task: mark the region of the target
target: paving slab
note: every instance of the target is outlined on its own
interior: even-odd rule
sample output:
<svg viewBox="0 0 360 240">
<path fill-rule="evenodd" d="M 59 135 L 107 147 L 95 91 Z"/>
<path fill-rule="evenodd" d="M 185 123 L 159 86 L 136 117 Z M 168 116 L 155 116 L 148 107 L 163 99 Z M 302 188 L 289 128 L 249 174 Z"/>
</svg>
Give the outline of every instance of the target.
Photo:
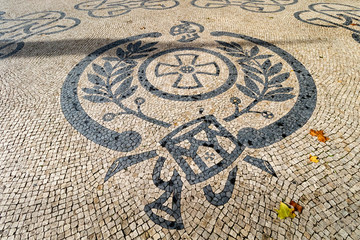
<svg viewBox="0 0 360 240">
<path fill-rule="evenodd" d="M 355 0 L 335 0 L 331 1 L 299 0 L 140 0 L 40 1 L 0 0 L 0 124 L 0 235 L 2 239 L 359 239 L 360 163 L 360 3 Z M 304 208 L 293 218 L 279 219 L 277 211 L 281 201 L 289 205 L 292 200 Z M 310 129 L 324 132 L 324 137 L 311 136 Z M 309 161 L 309 155 L 318 157 L 318 162 Z"/>
</svg>

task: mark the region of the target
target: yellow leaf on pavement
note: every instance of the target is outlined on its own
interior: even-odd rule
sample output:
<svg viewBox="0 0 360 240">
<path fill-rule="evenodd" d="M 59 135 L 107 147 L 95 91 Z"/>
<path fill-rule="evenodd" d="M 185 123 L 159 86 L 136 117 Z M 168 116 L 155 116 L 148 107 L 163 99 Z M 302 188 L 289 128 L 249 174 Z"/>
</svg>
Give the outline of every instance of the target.
<svg viewBox="0 0 360 240">
<path fill-rule="evenodd" d="M 309 159 L 311 162 L 318 163 L 319 161 L 317 156 L 312 156 L 311 153 Z"/>
<path fill-rule="evenodd" d="M 288 207 L 285 203 L 281 202 L 280 203 L 279 211 L 277 208 L 276 210 L 278 214 L 278 216 L 280 219 L 284 219 L 288 217 L 293 218 L 297 215 L 294 214 L 295 209 L 292 209 Z"/>
</svg>

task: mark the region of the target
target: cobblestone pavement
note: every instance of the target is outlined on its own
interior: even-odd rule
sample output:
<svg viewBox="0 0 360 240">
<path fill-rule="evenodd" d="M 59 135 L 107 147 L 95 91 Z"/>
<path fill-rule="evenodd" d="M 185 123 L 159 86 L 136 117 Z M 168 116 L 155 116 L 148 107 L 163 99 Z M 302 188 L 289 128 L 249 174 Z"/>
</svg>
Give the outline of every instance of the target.
<svg viewBox="0 0 360 240">
<path fill-rule="evenodd" d="M 262 0 L 188 0 L 104 0 L 74 1 L 0 0 L 0 124 L 0 235 L 3 239 L 360 239 L 360 183 L 359 179 L 360 141 L 359 113 L 360 109 L 360 2 L 355 0 Z M 279 219 L 277 211 L 281 202 L 289 204 L 292 199 L 304 208 L 295 218 Z M 310 129 L 323 130 L 329 140 L 323 143 L 309 134 Z M 309 161 L 309 154 L 318 157 L 319 163 Z"/>
</svg>

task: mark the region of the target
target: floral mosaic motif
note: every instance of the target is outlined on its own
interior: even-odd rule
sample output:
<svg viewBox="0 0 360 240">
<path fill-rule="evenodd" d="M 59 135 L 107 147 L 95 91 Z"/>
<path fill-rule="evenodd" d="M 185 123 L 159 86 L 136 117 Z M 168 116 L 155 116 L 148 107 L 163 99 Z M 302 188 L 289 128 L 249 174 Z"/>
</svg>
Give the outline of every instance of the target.
<svg viewBox="0 0 360 240">
<path fill-rule="evenodd" d="M 232 7 L 232 6 L 241 8 L 248 11 L 262 13 L 268 13 L 279 12 L 284 10 L 286 6 L 296 4 L 299 0 L 192 0 L 191 5 L 201 8 L 206 8 L 210 9 L 215 8 Z"/>
<path fill-rule="evenodd" d="M 137 110 L 130 109 L 123 104 L 122 101 L 132 96 L 136 91 L 139 85 L 133 85 L 133 76 L 132 76 L 134 69 L 137 65 L 137 60 L 146 57 L 152 51 L 156 50 L 155 46 L 158 42 L 153 42 L 142 45 L 142 41 L 136 41 L 138 42 L 128 44 L 125 50 L 121 48 L 117 48 L 116 53 L 116 57 L 107 57 L 103 58 L 104 62 L 103 66 L 93 63 L 92 66 L 94 73 L 88 73 L 88 81 L 93 84 L 93 88 L 83 88 L 82 91 L 89 95 L 82 96 L 85 99 L 94 103 L 100 103 L 111 102 L 116 104 L 122 111 L 117 113 L 106 113 L 103 117 L 103 121 L 112 121 L 117 115 L 130 114 L 142 119 L 164 127 L 169 127 L 171 124 L 146 116 L 141 110 L 141 105 L 145 103 L 145 99 L 141 97 L 136 98 L 134 102 L 137 106 Z"/>
<path fill-rule="evenodd" d="M 215 206 L 222 206 L 230 201 L 235 186 L 238 168 L 236 161 L 243 161 L 276 178 L 276 173 L 269 161 L 244 154 L 246 148 L 263 148 L 281 140 L 292 134 L 306 123 L 313 113 L 316 103 L 316 86 L 311 76 L 304 66 L 292 56 L 276 46 L 258 39 L 239 34 L 224 32 L 212 32 L 209 36 L 214 37 L 216 49 L 193 47 L 178 47 L 166 49 L 158 49 L 159 43 L 150 39 L 162 37 L 161 33 L 150 33 L 122 39 L 107 45 L 90 54 L 71 70 L 62 88 L 61 101 L 63 113 L 73 127 L 89 139 L 100 145 L 116 151 L 129 152 L 126 156 L 121 156 L 112 163 L 103 180 L 107 181 L 116 174 L 129 167 L 151 159 L 155 160 L 152 178 L 154 185 L 163 192 L 153 200 L 145 204 L 144 211 L 154 223 L 164 228 L 179 230 L 184 228 L 184 219 L 181 213 L 181 200 L 184 181 L 192 185 L 203 183 L 222 172 L 227 176 L 223 189 L 214 191 L 212 184 L 204 183 L 203 191 L 206 201 Z M 158 144 L 136 152 L 142 141 L 146 141 L 136 128 L 130 131 L 112 130 L 91 118 L 82 107 L 82 103 L 93 104 L 115 105 L 120 109 L 118 113 L 105 113 L 102 121 L 112 121 L 116 116 L 123 115 L 130 117 L 136 117 L 153 124 L 168 129 L 169 124 L 160 120 L 152 118 L 143 113 L 142 108 L 150 97 L 156 98 L 156 103 L 163 100 L 168 108 L 183 101 L 200 101 L 216 97 L 231 107 L 235 105 L 234 113 L 226 118 L 206 113 L 206 105 L 195 110 L 207 115 L 192 119 L 184 119 L 180 126 L 167 132 L 157 140 Z M 267 111 L 257 112 L 252 109 L 260 101 L 279 103 L 293 99 L 297 97 L 292 108 L 280 118 L 261 128 L 248 127 L 228 129 L 224 126 L 244 113 L 258 113 L 269 120 L 275 115 Z M 205 82 L 201 77 L 212 73 L 215 89 L 209 93 L 207 89 L 197 96 L 171 94 L 166 92 L 161 93 L 150 83 L 161 74 L 166 81 L 168 77 L 175 76 L 175 81 L 171 78 L 170 88 L 186 87 L 180 91 L 191 91 L 194 86 L 197 92 Z M 169 181 L 161 177 L 166 160 L 175 162 L 176 166 Z M 248 98 L 252 103 L 243 109 L 239 109 L 240 98 Z M 291 78 L 299 83 L 297 93 L 287 81 Z M 244 49 L 238 42 L 245 41 L 251 44 L 250 50 Z M 185 74 L 195 85 L 183 85 Z M 284 64 L 288 64 L 294 72 L 292 77 L 285 69 Z M 130 99 L 134 99 L 136 110 L 128 107 Z M 78 90 L 80 78 L 87 85 Z M 225 77 L 221 81 L 216 82 L 220 75 Z M 272 54 L 261 53 L 263 48 Z M 203 55 L 203 63 L 196 62 Z M 206 65 L 206 71 L 202 70 L 200 65 Z M 160 156 L 165 149 L 167 157 Z M 138 91 L 141 86 L 147 91 Z M 109 50 L 111 54 L 102 57 Z M 231 88 L 231 95 L 225 92 Z M 234 92 L 240 94 L 231 97 Z M 198 82 L 194 79 L 195 72 Z M 80 102 L 78 92 L 82 98 Z"/>
<path fill-rule="evenodd" d="M 89 16 L 96 18 L 108 18 L 120 16 L 128 13 L 132 10 L 136 9 L 159 10 L 163 10 L 173 8 L 180 4 L 175 0 L 91 0 L 93 1 L 88 1 L 75 5 L 75 9 L 85 11 L 87 11 Z"/>
<path fill-rule="evenodd" d="M 15 18 L 5 18 L 5 12 L 0 12 L 0 59 L 3 59 L 13 55 L 22 49 L 25 45 L 24 40 L 37 35 L 47 35 L 59 33 L 70 29 L 75 27 L 80 24 L 80 20 L 76 18 L 66 17 L 66 14 L 64 12 L 56 11 L 45 11 L 39 12 L 26 14 Z"/>
<path fill-rule="evenodd" d="M 294 14 L 295 18 L 303 22 L 314 25 L 323 27 L 334 28 L 340 28 L 345 29 L 352 32 L 352 36 L 354 40 L 360 43 L 360 7 L 343 4 L 337 3 L 318 3 L 309 5 L 309 10 L 299 11 Z"/>
<path fill-rule="evenodd" d="M 228 55 L 238 58 L 237 62 L 241 67 L 244 74 L 244 81 L 245 85 L 236 84 L 238 90 L 248 97 L 254 99 L 248 106 L 241 110 L 239 108 L 239 104 L 241 103 L 241 99 L 233 96 L 230 100 L 235 106 L 234 114 L 225 118 L 224 121 L 231 121 L 246 113 L 260 113 L 265 118 L 273 118 L 274 116 L 271 112 L 265 111 L 260 112 L 256 111 L 251 111 L 252 108 L 262 101 L 268 101 L 281 102 L 289 100 L 295 97 L 295 95 L 290 93 L 295 89 L 292 87 L 284 87 L 282 84 L 289 78 L 290 74 L 289 72 L 285 72 L 281 73 L 283 66 L 281 62 L 273 64 L 270 59 L 273 55 L 264 55 L 260 54 L 260 49 L 256 46 L 252 47 L 250 51 L 244 50 L 242 46 L 235 42 L 229 42 L 217 41 L 220 45 L 219 49 L 226 51 Z"/>
<path fill-rule="evenodd" d="M 183 89 L 189 89 L 200 88 L 204 86 L 199 79 L 203 75 L 219 76 L 220 70 L 219 66 L 216 62 L 212 62 L 201 64 L 197 64 L 197 60 L 200 55 L 194 54 L 176 54 L 174 56 L 179 64 L 175 65 L 160 62 L 157 64 L 155 70 L 155 74 L 157 77 L 161 77 L 169 75 L 178 75 L 177 79 L 172 86 L 173 87 Z M 166 67 L 166 71 L 162 71 L 160 70 Z M 191 85 L 182 84 L 183 81 Z M 205 68 L 211 68 L 209 71 Z M 206 69 L 207 70 L 202 70 L 202 68 Z"/>
</svg>

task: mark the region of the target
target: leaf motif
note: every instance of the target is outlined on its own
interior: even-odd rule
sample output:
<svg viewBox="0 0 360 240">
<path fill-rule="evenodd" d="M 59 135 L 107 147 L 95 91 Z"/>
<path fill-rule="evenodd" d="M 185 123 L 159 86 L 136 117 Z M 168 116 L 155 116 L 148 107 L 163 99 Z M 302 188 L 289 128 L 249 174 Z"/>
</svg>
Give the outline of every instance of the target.
<svg viewBox="0 0 360 240">
<path fill-rule="evenodd" d="M 156 45 L 158 42 L 153 42 L 145 44 L 139 48 L 139 51 L 143 51 Z"/>
<path fill-rule="evenodd" d="M 251 72 L 244 69 L 243 68 L 243 72 L 251 78 L 256 81 L 262 84 L 264 84 L 263 80 L 257 75 Z"/>
<path fill-rule="evenodd" d="M 280 62 L 276 64 L 270 68 L 268 72 L 268 76 L 270 76 L 274 75 L 278 73 L 282 70 L 283 64 Z"/>
<path fill-rule="evenodd" d="M 104 59 L 102 60 L 109 61 L 119 61 L 119 59 L 115 57 L 105 57 L 101 59 Z"/>
<path fill-rule="evenodd" d="M 110 62 L 106 61 L 104 64 L 104 68 L 108 76 L 111 75 L 111 74 L 113 70 L 113 68 Z"/>
<path fill-rule="evenodd" d="M 254 59 L 266 59 L 271 57 L 274 55 L 257 55 L 259 56 L 255 56 Z"/>
<path fill-rule="evenodd" d="M 263 73 L 259 70 L 255 68 L 245 64 L 241 64 L 242 67 L 249 71 L 261 74 Z"/>
<path fill-rule="evenodd" d="M 258 54 L 259 52 L 259 48 L 256 46 L 254 46 L 250 51 L 250 56 L 252 57 Z"/>
<path fill-rule="evenodd" d="M 103 79 L 101 78 L 97 75 L 88 73 L 88 80 L 92 83 L 96 85 L 99 85 L 106 86 L 106 85 Z"/>
<path fill-rule="evenodd" d="M 124 59 L 125 55 L 125 51 L 123 49 L 119 48 L 116 50 L 116 54 L 121 60 Z"/>
<path fill-rule="evenodd" d="M 133 55 L 128 58 L 129 59 L 138 59 L 148 56 L 148 54 L 141 54 L 139 55 Z"/>
<path fill-rule="evenodd" d="M 128 77 L 128 78 L 124 80 L 116 90 L 114 94 L 116 96 L 117 96 L 122 93 L 126 92 L 126 91 L 131 85 L 133 78 L 134 77 Z"/>
<path fill-rule="evenodd" d="M 151 49 L 147 49 L 140 51 L 136 52 L 138 53 L 147 53 L 155 50 L 158 48 L 149 48 Z"/>
<path fill-rule="evenodd" d="M 290 94 L 282 94 L 268 95 L 269 94 L 265 95 L 263 99 L 269 101 L 281 102 L 289 100 L 295 97 L 294 95 Z"/>
<path fill-rule="evenodd" d="M 97 89 L 89 88 L 82 88 L 82 91 L 88 94 L 95 94 L 102 95 L 106 96 L 108 94 L 105 92 L 101 91 Z"/>
<path fill-rule="evenodd" d="M 239 53 L 228 53 L 228 55 L 236 57 L 241 57 L 242 58 L 247 57 L 243 54 Z"/>
<path fill-rule="evenodd" d="M 139 48 L 141 45 L 141 41 L 139 41 L 137 42 L 133 44 L 134 43 L 129 43 L 127 47 L 127 49 L 128 51 L 133 53 L 137 52 Z"/>
<path fill-rule="evenodd" d="M 242 52 L 243 52 L 243 49 L 241 45 L 235 42 L 231 42 L 231 44 L 237 48 Z"/>
<path fill-rule="evenodd" d="M 251 90 L 246 87 L 243 86 L 239 84 L 236 85 L 239 90 L 244 94 L 249 97 L 256 99 L 257 98 L 256 94 L 251 91 Z"/>
<path fill-rule="evenodd" d="M 135 65 L 138 63 L 136 61 L 129 59 L 125 59 L 124 62 L 130 65 Z"/>
<path fill-rule="evenodd" d="M 127 98 L 133 95 L 138 87 L 136 84 L 135 86 L 133 86 L 126 91 L 126 92 L 122 94 L 116 99 L 121 100 L 122 100 Z"/>
<path fill-rule="evenodd" d="M 246 87 L 253 91 L 254 92 L 259 95 L 260 93 L 259 89 L 255 82 L 251 80 L 248 76 L 245 76 L 244 79 Z"/>
<path fill-rule="evenodd" d="M 282 83 L 283 82 L 289 78 L 290 74 L 289 72 L 285 72 L 287 73 L 283 73 L 278 75 L 274 77 L 269 81 L 269 85 L 273 85 Z"/>
<path fill-rule="evenodd" d="M 92 87 L 97 90 L 102 90 L 106 91 L 105 87 L 104 89 L 105 86 L 95 85 Z"/>
<path fill-rule="evenodd" d="M 137 52 L 139 49 L 142 43 L 142 41 L 137 41 L 133 46 L 133 52 Z"/>
<path fill-rule="evenodd" d="M 234 50 L 238 51 L 238 49 L 236 48 L 237 47 L 229 43 L 221 41 L 215 41 L 217 42 L 223 46 L 227 48 L 234 49 L 231 51 L 235 51 Z"/>
<path fill-rule="evenodd" d="M 87 96 L 83 96 L 83 98 L 94 103 L 102 103 L 108 102 L 112 101 L 108 98 L 102 96 L 94 95 L 85 95 Z"/>
<path fill-rule="evenodd" d="M 132 72 L 133 74 L 133 70 L 126 72 L 122 74 L 121 74 L 114 79 L 111 83 L 110 85 L 111 87 L 115 85 L 128 77 L 131 76 Z"/>
<path fill-rule="evenodd" d="M 262 65 L 263 66 L 261 66 L 264 71 L 266 72 L 269 68 L 271 66 L 271 62 L 268 58 Z"/>
<path fill-rule="evenodd" d="M 108 77 L 107 76 L 107 75 L 104 68 L 99 65 L 98 65 L 94 63 L 93 64 L 93 70 L 98 74 L 102 76 Z"/>
<path fill-rule="evenodd" d="M 127 50 L 130 52 L 133 52 L 133 43 L 129 43 L 127 46 Z"/>
<path fill-rule="evenodd" d="M 130 65 L 119 69 L 115 72 L 111 75 L 113 76 L 116 76 L 117 75 L 133 69 L 136 65 Z"/>
<path fill-rule="evenodd" d="M 233 48 L 221 47 L 217 47 L 218 49 L 223 50 L 229 52 L 234 52 L 238 53 L 240 51 L 237 49 Z"/>
<path fill-rule="evenodd" d="M 272 95 L 280 93 L 287 93 L 291 92 L 294 88 L 290 87 L 285 87 L 287 88 L 281 88 L 274 90 L 268 92 L 265 96 L 270 95 Z"/>
</svg>

